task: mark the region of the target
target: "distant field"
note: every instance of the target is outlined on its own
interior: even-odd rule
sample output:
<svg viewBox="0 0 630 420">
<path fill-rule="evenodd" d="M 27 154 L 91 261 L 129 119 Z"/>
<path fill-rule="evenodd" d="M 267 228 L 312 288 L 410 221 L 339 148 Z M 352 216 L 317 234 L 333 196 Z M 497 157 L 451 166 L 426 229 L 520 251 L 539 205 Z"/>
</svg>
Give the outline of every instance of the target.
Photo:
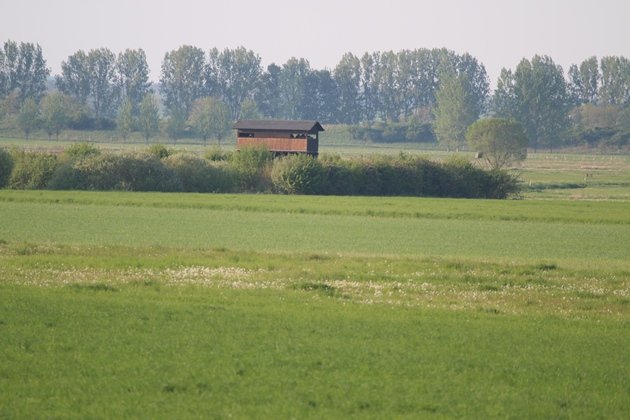
<svg viewBox="0 0 630 420">
<path fill-rule="evenodd" d="M 624 264 L 630 261 L 630 203 L 585 203 L 510 201 L 443 200 L 410 198 L 306 197 L 227 195 L 203 195 L 17 191 L 1 191 L 0 196 L 0 238 L 9 241 L 87 245 L 158 246 L 182 248 L 212 248 L 221 247 L 256 251 L 307 252 L 386 255 L 413 255 L 524 261 L 550 260 L 591 265 Z"/>
</svg>

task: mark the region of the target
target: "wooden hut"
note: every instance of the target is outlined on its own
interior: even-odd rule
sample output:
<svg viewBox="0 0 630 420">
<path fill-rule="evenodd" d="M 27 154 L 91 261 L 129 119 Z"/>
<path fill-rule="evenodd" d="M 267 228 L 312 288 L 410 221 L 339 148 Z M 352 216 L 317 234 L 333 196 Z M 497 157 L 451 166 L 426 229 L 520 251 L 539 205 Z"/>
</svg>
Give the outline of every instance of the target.
<svg viewBox="0 0 630 420">
<path fill-rule="evenodd" d="M 270 151 L 276 155 L 297 154 L 307 154 L 313 156 L 318 156 L 319 132 L 324 131 L 324 129 L 319 122 L 310 120 L 239 120 L 234 124 L 233 128 L 237 130 L 237 150 L 262 145 L 266 146 Z"/>
</svg>

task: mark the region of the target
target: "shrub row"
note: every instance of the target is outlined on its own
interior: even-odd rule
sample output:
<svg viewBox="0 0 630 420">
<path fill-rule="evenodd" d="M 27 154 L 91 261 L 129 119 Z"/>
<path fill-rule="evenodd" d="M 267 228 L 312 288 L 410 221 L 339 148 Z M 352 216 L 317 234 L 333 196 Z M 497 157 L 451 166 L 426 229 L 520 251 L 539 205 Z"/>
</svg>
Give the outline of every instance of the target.
<svg viewBox="0 0 630 420">
<path fill-rule="evenodd" d="M 421 158 L 402 155 L 396 158 L 379 156 L 371 158 L 344 160 L 337 157 L 327 157 L 317 160 L 304 156 L 289 156 L 274 163 L 272 171 L 272 181 L 277 192 L 293 194 L 395 196 L 422 196 L 472 198 L 505 198 L 518 192 L 519 188 L 517 178 L 504 171 L 485 171 L 476 167 L 466 160 L 459 158 L 455 158 L 443 163 L 436 162 Z"/>
<path fill-rule="evenodd" d="M 173 153 L 162 146 L 153 147 L 146 152 L 122 154 L 102 153 L 93 146 L 78 144 L 69 148 L 61 155 L 13 150 L 9 153 L 0 150 L 0 187 L 7 186 L 18 189 L 49 189 L 211 192 L 272 192 L 289 194 L 415 196 L 484 198 L 505 198 L 518 192 L 518 184 L 514 177 L 504 171 L 485 171 L 460 158 L 455 158 L 442 163 L 402 154 L 397 157 L 376 156 L 369 158 L 347 159 L 325 156 L 317 160 L 302 154 L 275 159 L 267 150 L 251 149 L 227 155 L 213 152 L 205 158 L 185 153 Z"/>
</svg>

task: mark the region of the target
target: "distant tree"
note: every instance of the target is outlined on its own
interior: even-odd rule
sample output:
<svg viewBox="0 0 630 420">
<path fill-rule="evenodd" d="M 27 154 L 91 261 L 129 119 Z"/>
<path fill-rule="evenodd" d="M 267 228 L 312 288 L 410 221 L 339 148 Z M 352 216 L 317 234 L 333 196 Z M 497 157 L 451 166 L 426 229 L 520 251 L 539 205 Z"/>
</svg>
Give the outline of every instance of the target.
<svg viewBox="0 0 630 420">
<path fill-rule="evenodd" d="M 18 125 L 23 132 L 27 140 L 31 132 L 37 127 L 39 120 L 39 108 L 37 102 L 32 98 L 27 98 L 23 103 L 19 111 L 17 118 Z"/>
<path fill-rule="evenodd" d="M 175 50 L 166 53 L 162 64 L 161 89 L 167 114 L 169 118 L 170 135 L 175 138 L 179 135 L 172 130 L 182 130 L 184 125 L 190 114 L 195 100 L 205 95 L 205 58 L 203 50 L 195 47 L 185 45 Z"/>
<path fill-rule="evenodd" d="M 306 82 L 307 78 L 311 71 L 310 65 L 308 61 L 302 58 L 291 58 L 283 66 L 280 79 L 281 114 L 283 118 L 292 119 L 303 119 L 303 108 L 307 99 Z"/>
<path fill-rule="evenodd" d="M 80 50 L 68 57 L 68 59 L 61 63 L 61 75 L 56 76 L 56 86 L 64 94 L 69 95 L 76 99 L 79 103 L 83 105 L 87 104 L 87 100 L 90 95 L 91 89 L 91 77 L 88 56 L 84 51 Z"/>
<path fill-rule="evenodd" d="M 281 100 L 280 89 L 282 68 L 272 62 L 267 68 L 266 72 L 263 73 L 259 79 L 258 85 L 255 91 L 255 101 L 263 116 L 270 118 L 280 118 L 281 114 Z"/>
<path fill-rule="evenodd" d="M 140 105 L 138 120 L 138 125 L 144 136 L 146 144 L 149 140 L 158 130 L 159 124 L 159 112 L 157 102 L 153 94 L 151 93 L 146 93 Z"/>
<path fill-rule="evenodd" d="M 338 118 L 340 122 L 348 124 L 355 124 L 359 121 L 361 114 L 360 104 L 361 74 L 361 61 L 351 53 L 345 53 L 335 68 L 333 73 L 335 82 L 337 86 L 339 114 Z"/>
<path fill-rule="evenodd" d="M 54 133 L 57 140 L 61 131 L 66 128 L 70 120 L 73 106 L 71 102 L 71 98 L 58 91 L 48 93 L 42 100 L 40 105 L 41 111 L 41 117 L 43 125 L 50 139 Z"/>
<path fill-rule="evenodd" d="M 475 108 L 475 112 L 478 116 L 485 112 L 487 108 L 490 91 L 489 79 L 484 65 L 478 62 L 476 58 L 467 53 L 453 57 L 453 64 L 458 74 L 465 74 L 468 80 L 469 93 L 473 101 Z"/>
<path fill-rule="evenodd" d="M 567 116 L 571 106 L 571 101 L 561 67 L 556 65 L 549 56 L 535 56 L 531 61 L 524 59 L 520 62 L 514 73 L 503 69 L 495 92 L 494 105 L 494 112 L 497 117 L 517 120 L 524 127 L 531 147 L 547 147 L 551 150 L 562 142 L 566 135 L 569 121 Z"/>
<path fill-rule="evenodd" d="M 475 98 L 471 92 L 469 81 L 467 75 L 463 74 L 458 75 L 451 73 L 443 76 L 440 88 L 436 94 L 437 105 L 434 110 L 435 118 L 435 131 L 438 141 L 450 150 L 459 150 L 464 145 L 466 130 L 479 116 Z"/>
<path fill-rule="evenodd" d="M 525 160 L 527 153 L 528 140 L 522 127 L 518 122 L 511 120 L 492 118 L 478 120 L 469 127 L 466 133 L 466 139 L 471 149 L 480 152 L 491 169 L 500 169 L 515 161 Z"/>
<path fill-rule="evenodd" d="M 149 68 L 146 59 L 145 53 L 142 49 L 134 50 L 128 49 L 118 55 L 116 62 L 116 77 L 120 92 L 122 104 L 127 99 L 131 104 L 134 117 L 138 115 L 141 103 L 145 95 L 150 91 L 151 83 L 149 80 Z"/>
<path fill-rule="evenodd" d="M 568 90 L 571 97 L 577 105 L 589 103 L 593 104 L 597 103 L 599 96 L 599 87 L 601 76 L 599 70 L 598 60 L 595 56 L 581 62 L 579 68 L 576 64 L 571 66 L 568 73 Z"/>
<path fill-rule="evenodd" d="M 220 99 L 211 97 L 206 97 L 195 100 L 195 102 L 188 122 L 203 140 L 205 145 L 209 137 L 213 136 L 219 140 L 219 145 L 222 138 L 230 131 L 231 123 L 230 112 L 228 108 Z"/>
<path fill-rule="evenodd" d="M 71 96 L 84 105 L 89 104 L 93 112 L 97 127 L 101 127 L 105 119 L 112 118 L 115 114 L 119 97 L 119 84 L 117 79 L 116 56 L 109 50 L 104 48 L 90 50 L 87 54 L 81 50 L 69 57 L 67 61 L 61 63 L 62 74 L 56 77 L 57 88 L 63 93 Z"/>
<path fill-rule="evenodd" d="M 98 126 L 101 126 L 104 118 L 109 118 L 113 116 L 116 108 L 119 91 L 116 78 L 116 57 L 111 51 L 105 48 L 91 50 L 88 55 L 88 61 L 90 76 L 90 90 L 94 115 Z"/>
<path fill-rule="evenodd" d="M 18 44 L 10 40 L 5 42 L 3 50 L 0 50 L 0 97 L 4 97 L 15 91 L 19 104 L 22 104 L 26 99 L 31 98 L 38 102 L 46 90 L 46 81 L 51 71 L 46 66 L 46 62 L 43 56 L 42 50 L 39 44 L 25 43 Z"/>
<path fill-rule="evenodd" d="M 623 57 L 610 56 L 601 58 L 601 79 L 600 96 L 603 103 L 613 105 L 626 106 L 630 105 L 630 59 Z"/>
<path fill-rule="evenodd" d="M 361 94 L 360 98 L 361 102 L 361 119 L 364 121 L 373 122 L 376 117 L 379 108 L 378 101 L 378 92 L 374 82 L 376 70 L 378 65 L 377 57 L 373 54 L 365 53 L 361 58 Z"/>
<path fill-rule="evenodd" d="M 328 123 L 335 123 L 339 121 L 339 102 L 338 87 L 330 71 L 328 70 L 313 70 L 307 77 L 305 83 L 305 89 L 307 93 L 307 99 L 304 104 L 303 109 L 303 118 L 313 120 L 317 120 Z"/>
<path fill-rule="evenodd" d="M 239 118 L 244 119 L 260 119 L 262 116 L 260 111 L 255 101 L 251 99 L 247 99 L 242 102 Z"/>
<path fill-rule="evenodd" d="M 398 86 L 398 81 L 396 75 L 398 63 L 397 55 L 391 51 L 378 54 L 378 65 L 375 72 L 374 79 L 375 89 L 379 99 L 379 110 L 378 115 L 383 119 L 397 121 L 401 115 L 401 105 L 400 107 L 401 95 Z"/>
<path fill-rule="evenodd" d="M 133 105 L 131 99 L 126 97 L 119 108 L 116 123 L 118 131 L 124 140 L 126 141 L 129 135 L 133 132 L 134 128 L 134 124 Z"/>
<path fill-rule="evenodd" d="M 226 49 L 220 52 L 215 48 L 210 50 L 207 68 L 207 84 L 210 88 L 208 93 L 221 98 L 230 110 L 231 118 L 235 120 L 239 118 L 242 104 L 246 99 L 252 99 L 262 71 L 260 57 L 252 51 L 241 47 L 234 49 Z"/>
</svg>

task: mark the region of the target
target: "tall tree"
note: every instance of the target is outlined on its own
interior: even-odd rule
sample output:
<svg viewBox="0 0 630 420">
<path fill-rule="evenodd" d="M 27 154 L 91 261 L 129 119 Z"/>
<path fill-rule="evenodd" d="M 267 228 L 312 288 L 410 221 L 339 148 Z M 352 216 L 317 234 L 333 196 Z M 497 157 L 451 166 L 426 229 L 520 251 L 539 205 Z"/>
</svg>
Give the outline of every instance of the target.
<svg viewBox="0 0 630 420">
<path fill-rule="evenodd" d="M 140 105 L 138 120 L 138 125 L 145 138 L 145 142 L 148 143 L 149 139 L 158 131 L 159 121 L 159 111 L 157 102 L 153 93 L 146 93 Z"/>
<path fill-rule="evenodd" d="M 4 43 L 3 51 L 0 51 L 0 97 L 4 97 L 14 92 L 20 104 L 24 102 L 28 97 L 38 102 L 46 91 L 46 81 L 51 71 L 46 66 L 46 62 L 43 56 L 42 50 L 39 44 L 25 43 L 18 44 L 10 40 Z"/>
<path fill-rule="evenodd" d="M 230 131 L 231 121 L 230 113 L 229 109 L 221 99 L 210 97 L 198 98 L 194 103 L 193 108 L 189 119 L 189 123 L 206 144 L 207 139 L 212 136 L 218 139 L 219 143 L 222 138 Z"/>
<path fill-rule="evenodd" d="M 145 52 L 141 49 L 134 50 L 128 49 L 118 54 L 116 63 L 117 81 L 119 86 L 122 102 L 126 100 L 130 102 L 134 116 L 138 115 L 141 103 L 145 95 L 150 91 L 151 83 L 149 80 L 149 69 L 146 58 Z"/>
<path fill-rule="evenodd" d="M 568 73 L 568 83 L 567 88 L 575 104 L 579 105 L 589 103 L 594 104 L 598 102 L 599 87 L 601 76 L 599 70 L 598 60 L 595 56 L 581 62 L 579 68 L 576 64 L 571 66 Z"/>
<path fill-rule="evenodd" d="M 207 83 L 210 88 L 208 93 L 221 97 L 230 110 L 231 117 L 234 121 L 239 118 L 242 103 L 247 99 L 252 99 L 262 71 L 260 61 L 260 57 L 252 51 L 241 47 L 234 49 L 226 49 L 220 52 L 215 48 L 210 50 L 206 77 L 208 78 Z"/>
<path fill-rule="evenodd" d="M 134 120 L 133 105 L 131 101 L 128 97 L 125 97 L 122 102 L 121 106 L 119 107 L 116 121 L 117 129 L 120 134 L 126 142 L 129 135 L 133 132 L 134 128 Z"/>
<path fill-rule="evenodd" d="M 90 95 L 91 87 L 90 79 L 91 79 L 88 56 L 84 51 L 80 50 L 61 63 L 61 75 L 56 76 L 56 85 L 59 90 L 65 94 L 71 96 L 77 100 L 80 104 L 85 105 Z"/>
<path fill-rule="evenodd" d="M 308 61 L 302 58 L 298 59 L 294 57 L 288 60 L 283 66 L 280 81 L 280 85 L 281 111 L 283 118 L 292 119 L 303 119 L 305 101 L 308 100 L 308 93 L 306 90 L 306 80 L 311 71 L 310 65 Z"/>
<path fill-rule="evenodd" d="M 162 63 L 161 88 L 167 113 L 170 117 L 171 126 L 173 130 L 181 130 L 191 111 L 195 100 L 204 96 L 205 92 L 204 74 L 205 70 L 205 59 L 203 50 L 192 46 L 184 45 L 177 49 L 166 53 Z"/>
<path fill-rule="evenodd" d="M 611 105 L 626 106 L 630 105 L 630 59 L 624 57 L 610 56 L 601 58 L 601 82 L 600 95 L 603 102 Z"/>
<path fill-rule="evenodd" d="M 339 97 L 339 118 L 340 122 L 348 124 L 354 124 L 359 121 L 361 113 L 359 100 L 361 84 L 361 63 L 359 59 L 351 53 L 346 53 L 334 69 L 334 79 L 336 83 Z"/>
<path fill-rule="evenodd" d="M 90 77 L 90 91 L 95 118 L 98 126 L 102 124 L 103 119 L 114 117 L 118 103 L 119 91 L 117 83 L 116 70 L 116 56 L 109 49 L 103 48 L 91 50 L 88 54 L 88 66 Z"/>
<path fill-rule="evenodd" d="M 467 128 L 478 118 L 479 114 L 477 106 L 476 98 L 472 91 L 467 74 L 457 74 L 453 72 L 446 72 L 442 78 L 441 85 L 436 96 L 437 105 L 434 110 L 435 116 L 435 130 L 438 141 L 444 145 L 450 150 L 458 150 L 465 144 L 465 136 Z"/>
<path fill-rule="evenodd" d="M 40 106 L 41 110 L 41 117 L 43 125 L 50 139 L 54 133 L 57 140 L 62 130 L 67 127 L 71 117 L 72 107 L 71 98 L 58 91 L 54 92 L 50 92 L 42 98 Z"/>
<path fill-rule="evenodd" d="M 380 109 L 379 116 L 384 119 L 389 120 L 398 120 L 401 115 L 400 98 L 400 92 L 398 88 L 398 80 L 397 73 L 398 69 L 397 56 L 393 51 L 379 53 L 379 64 L 374 79 L 379 98 Z"/>
<path fill-rule="evenodd" d="M 38 124 L 39 120 L 39 108 L 37 102 L 32 98 L 27 98 L 22 104 L 19 111 L 17 118 L 18 125 L 23 132 L 26 139 L 28 139 L 32 130 L 36 128 Z"/>
<path fill-rule="evenodd" d="M 531 61 L 524 59 L 520 62 L 513 74 L 507 70 L 503 70 L 495 93 L 494 110 L 497 117 L 504 118 L 512 118 L 521 123 L 528 137 L 530 146 L 535 147 L 547 147 L 551 149 L 560 144 L 565 137 L 568 124 L 568 114 L 571 104 L 562 70 L 549 56 L 534 56 Z"/>
<path fill-rule="evenodd" d="M 339 97 L 336 83 L 330 71 L 328 70 L 316 70 L 309 73 L 306 78 L 305 85 L 305 90 L 308 96 L 302 108 L 303 112 L 302 117 L 311 120 L 317 120 L 328 123 L 338 122 L 338 101 Z"/>
<path fill-rule="evenodd" d="M 280 88 L 282 68 L 273 63 L 268 66 L 266 71 L 261 75 L 257 89 L 255 91 L 255 100 L 261 112 L 265 117 L 272 118 L 280 118 L 281 114 L 281 101 Z"/>
<path fill-rule="evenodd" d="M 364 121 L 373 122 L 376 117 L 379 108 L 377 87 L 375 85 L 375 75 L 378 64 L 378 55 L 366 53 L 361 57 L 361 93 L 360 97 L 361 103 L 361 119 Z"/>
<path fill-rule="evenodd" d="M 467 53 L 463 54 L 464 55 L 454 57 L 454 64 L 458 74 L 465 74 L 468 80 L 469 91 L 475 106 L 475 112 L 479 115 L 485 112 L 487 108 L 490 91 L 489 79 L 484 65 L 478 62 L 476 58 Z"/>
</svg>

